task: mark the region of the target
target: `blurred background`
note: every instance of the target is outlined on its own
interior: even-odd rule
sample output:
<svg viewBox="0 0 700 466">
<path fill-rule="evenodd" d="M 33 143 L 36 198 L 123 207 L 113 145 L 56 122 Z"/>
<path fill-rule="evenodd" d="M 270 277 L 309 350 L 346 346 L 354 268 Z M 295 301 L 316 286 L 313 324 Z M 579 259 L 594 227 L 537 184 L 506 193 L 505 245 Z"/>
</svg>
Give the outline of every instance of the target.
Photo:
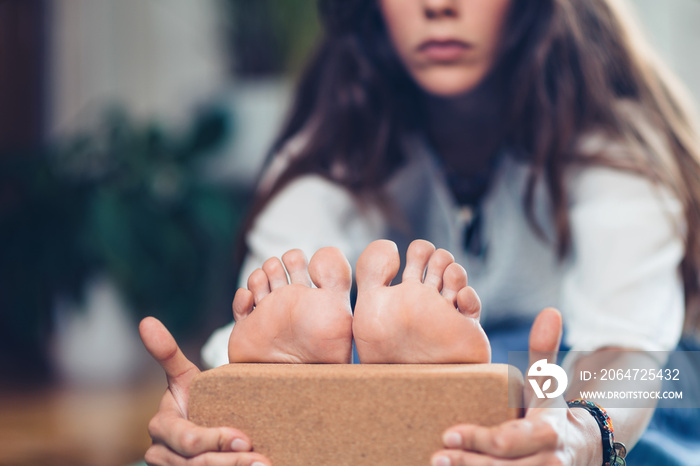
<svg viewBox="0 0 700 466">
<path fill-rule="evenodd" d="M 231 319 L 230 304 L 237 285 L 233 270 L 236 235 L 268 147 L 283 120 L 293 84 L 319 33 L 315 0 L 0 0 L 0 465 L 121 465 L 138 463 L 150 442 L 145 429 L 167 384 L 157 366 L 150 361 L 138 338 L 137 324 L 142 317 L 154 314 L 171 329 L 189 357 L 198 363 L 200 347 L 213 330 Z M 643 27 L 660 54 L 686 84 L 696 105 L 700 102 L 700 29 L 700 0 L 631 0 Z"/>
</svg>

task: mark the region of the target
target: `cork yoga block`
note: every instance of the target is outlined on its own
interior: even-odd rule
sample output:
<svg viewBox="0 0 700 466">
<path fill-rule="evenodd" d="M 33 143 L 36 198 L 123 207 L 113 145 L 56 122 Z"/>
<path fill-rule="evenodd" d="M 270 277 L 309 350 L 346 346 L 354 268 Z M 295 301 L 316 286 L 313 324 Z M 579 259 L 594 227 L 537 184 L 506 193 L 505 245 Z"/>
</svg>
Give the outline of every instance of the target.
<svg viewBox="0 0 700 466">
<path fill-rule="evenodd" d="M 268 457 L 275 466 L 310 465 L 428 465 L 432 454 L 442 448 L 441 436 L 446 428 L 461 423 L 472 423 L 489 426 L 520 416 L 519 403 L 522 397 L 522 374 L 512 366 L 496 364 L 460 365 L 334 365 L 230 364 L 200 374 L 194 381 L 189 394 L 189 417 L 195 423 L 206 426 L 231 426 L 246 432 L 252 440 L 254 450 Z"/>
</svg>

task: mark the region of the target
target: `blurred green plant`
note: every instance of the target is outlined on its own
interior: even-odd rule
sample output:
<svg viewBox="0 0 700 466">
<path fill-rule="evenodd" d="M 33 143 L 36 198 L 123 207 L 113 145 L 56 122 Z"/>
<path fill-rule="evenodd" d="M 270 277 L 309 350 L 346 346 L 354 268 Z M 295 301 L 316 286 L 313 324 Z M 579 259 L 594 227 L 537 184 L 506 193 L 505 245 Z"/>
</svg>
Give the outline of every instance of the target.
<svg viewBox="0 0 700 466">
<path fill-rule="evenodd" d="M 0 346 L 32 356 L 31 352 L 42 347 L 51 328 L 51 313 L 56 296 L 81 301 L 86 282 L 97 273 L 109 276 L 121 291 L 136 321 L 146 315 L 156 315 L 178 335 L 198 327 L 218 272 L 231 268 L 235 233 L 247 201 L 247 195 L 212 183 L 203 173 L 203 163 L 231 133 L 231 117 L 221 111 L 211 109 L 199 116 L 184 136 L 167 133 L 156 124 L 138 125 L 122 111 L 111 111 L 97 130 L 71 139 L 46 151 L 0 158 L 0 315 Z"/>
<path fill-rule="evenodd" d="M 317 2 L 313 0 L 225 0 L 224 4 L 233 20 L 229 36 L 232 49 L 232 54 L 235 58 L 234 71 L 239 76 L 249 77 L 274 76 L 298 73 L 302 68 L 320 32 L 320 26 L 317 15 Z"/>
</svg>

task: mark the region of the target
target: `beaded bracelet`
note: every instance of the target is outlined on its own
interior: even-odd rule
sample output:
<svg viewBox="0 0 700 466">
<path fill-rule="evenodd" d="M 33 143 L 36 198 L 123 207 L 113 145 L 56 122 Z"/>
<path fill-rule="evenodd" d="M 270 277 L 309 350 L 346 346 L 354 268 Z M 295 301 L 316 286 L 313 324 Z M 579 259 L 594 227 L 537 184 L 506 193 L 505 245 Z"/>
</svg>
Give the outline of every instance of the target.
<svg viewBox="0 0 700 466">
<path fill-rule="evenodd" d="M 613 426 L 611 421 L 606 411 L 601 407 L 595 403 L 587 400 L 579 399 L 567 401 L 567 405 L 571 408 L 577 407 L 585 409 L 594 417 L 600 428 L 602 438 L 603 456 L 603 466 L 625 466 L 626 447 L 623 443 L 614 441 Z"/>
</svg>

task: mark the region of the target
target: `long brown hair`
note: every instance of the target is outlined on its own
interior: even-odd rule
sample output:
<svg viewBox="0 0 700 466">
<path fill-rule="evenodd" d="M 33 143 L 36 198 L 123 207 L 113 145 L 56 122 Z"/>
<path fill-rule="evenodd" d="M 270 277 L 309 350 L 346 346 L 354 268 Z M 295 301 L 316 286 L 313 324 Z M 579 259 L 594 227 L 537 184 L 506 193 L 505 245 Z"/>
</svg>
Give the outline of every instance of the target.
<svg viewBox="0 0 700 466">
<path fill-rule="evenodd" d="M 597 163 L 637 172 L 672 189 L 682 202 L 687 225 L 686 252 L 681 265 L 687 301 L 687 328 L 697 328 L 700 323 L 700 245 L 696 234 L 700 229 L 700 143 L 695 122 L 685 104 L 680 86 L 652 54 L 618 0 L 513 0 L 507 19 L 500 57 L 487 79 L 496 92 L 503 127 L 492 133 L 523 155 L 531 170 L 523 202 L 531 224 L 537 228 L 533 212 L 534 187 L 542 179 L 552 199 L 560 257 L 565 255 L 571 243 L 564 172 L 573 163 Z M 319 0 L 319 9 L 324 27 L 323 37 L 299 84 L 290 116 L 268 156 L 272 159 L 290 139 L 303 131 L 307 141 L 269 188 L 261 191 L 253 205 L 243 235 L 250 227 L 254 218 L 285 184 L 303 174 L 315 173 L 328 178 L 356 194 L 377 191 L 403 160 L 399 144 L 402 134 L 423 127 L 421 90 L 410 78 L 392 49 L 376 0 Z M 613 160 L 603 154 L 582 156 L 576 149 L 582 135 L 598 131 L 630 148 L 628 160 Z M 660 150 L 654 138 L 661 139 L 666 148 Z"/>
</svg>

